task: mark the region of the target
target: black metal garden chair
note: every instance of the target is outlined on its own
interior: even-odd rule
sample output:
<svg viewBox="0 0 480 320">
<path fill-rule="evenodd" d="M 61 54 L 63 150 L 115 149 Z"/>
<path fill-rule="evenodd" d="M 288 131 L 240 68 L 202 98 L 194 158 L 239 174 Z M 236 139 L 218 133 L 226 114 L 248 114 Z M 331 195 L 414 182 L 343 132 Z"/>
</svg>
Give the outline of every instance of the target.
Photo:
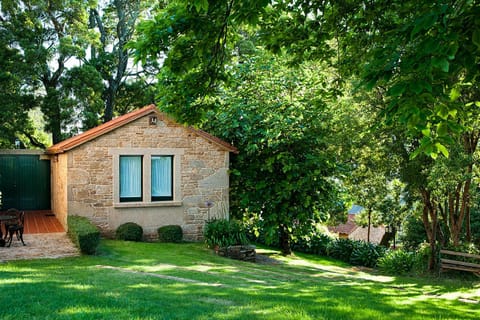
<svg viewBox="0 0 480 320">
<path fill-rule="evenodd" d="M 17 211 L 16 214 L 16 219 L 8 224 L 6 227 L 7 230 L 6 230 L 8 237 L 7 243 L 6 243 L 9 248 L 11 244 L 14 234 L 16 235 L 17 239 L 17 240 L 21 241 L 24 246 L 25 246 L 24 239 L 23 241 L 23 236 L 25 220 L 25 212 L 21 212 Z"/>
</svg>

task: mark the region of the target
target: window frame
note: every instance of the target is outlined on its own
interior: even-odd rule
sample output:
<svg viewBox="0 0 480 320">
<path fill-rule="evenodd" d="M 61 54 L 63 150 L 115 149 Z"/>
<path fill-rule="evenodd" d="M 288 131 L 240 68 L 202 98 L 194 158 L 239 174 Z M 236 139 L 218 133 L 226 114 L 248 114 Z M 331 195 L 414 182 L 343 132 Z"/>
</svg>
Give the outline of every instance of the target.
<svg viewBox="0 0 480 320">
<path fill-rule="evenodd" d="M 112 157 L 113 197 L 113 208 L 120 208 L 154 207 L 175 206 L 182 206 L 182 192 L 181 188 L 182 170 L 182 160 L 184 153 L 184 148 L 110 148 L 109 153 Z M 120 200 L 120 156 L 130 156 L 142 156 L 142 200 L 125 202 Z M 173 191 L 170 200 L 152 200 L 151 189 L 151 158 L 154 156 L 172 156 L 172 185 Z"/>
<path fill-rule="evenodd" d="M 156 157 L 161 157 L 170 158 L 170 195 L 168 196 L 155 196 L 151 194 L 151 202 L 169 201 L 173 201 L 174 197 L 174 179 L 175 171 L 174 160 L 174 156 L 172 155 L 151 155 L 150 159 L 151 167 L 150 167 L 152 172 L 153 170 L 153 158 Z M 150 190 L 152 194 L 152 186 L 153 182 L 151 180 L 150 189 Z M 151 171 L 150 178 L 152 178 L 153 174 Z"/>
<path fill-rule="evenodd" d="M 143 156 L 141 155 L 120 155 L 119 158 L 119 201 L 122 202 L 142 202 L 143 200 L 143 182 L 144 178 L 143 171 Z M 122 175 L 120 171 L 121 169 L 121 162 L 122 158 L 140 158 L 140 165 L 141 163 L 140 170 L 140 196 L 130 197 L 122 197 L 121 193 L 122 179 Z"/>
</svg>

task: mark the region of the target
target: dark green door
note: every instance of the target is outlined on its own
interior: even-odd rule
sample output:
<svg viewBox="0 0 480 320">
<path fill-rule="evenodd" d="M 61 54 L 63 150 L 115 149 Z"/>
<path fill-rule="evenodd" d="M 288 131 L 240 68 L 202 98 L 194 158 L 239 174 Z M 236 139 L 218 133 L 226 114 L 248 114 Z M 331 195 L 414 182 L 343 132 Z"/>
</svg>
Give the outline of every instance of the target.
<svg viewBox="0 0 480 320">
<path fill-rule="evenodd" d="M 40 160 L 40 155 L 28 155 L 8 154 L 6 155 L 0 155 L 0 190 L 2 193 L 2 211 L 11 208 L 16 208 L 20 210 L 46 210 L 50 209 L 50 162 L 47 160 Z"/>
</svg>

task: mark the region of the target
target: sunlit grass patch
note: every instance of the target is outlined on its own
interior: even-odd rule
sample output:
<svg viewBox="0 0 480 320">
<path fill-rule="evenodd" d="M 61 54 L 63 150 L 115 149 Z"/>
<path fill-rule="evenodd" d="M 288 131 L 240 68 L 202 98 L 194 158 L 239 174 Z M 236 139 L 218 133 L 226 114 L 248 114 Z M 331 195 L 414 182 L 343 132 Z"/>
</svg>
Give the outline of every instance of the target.
<svg viewBox="0 0 480 320">
<path fill-rule="evenodd" d="M 478 319 L 479 305 L 472 302 L 478 298 L 480 286 L 476 283 L 437 278 L 411 278 L 387 277 L 369 269 L 358 269 L 337 261 L 316 256 L 304 255 L 281 256 L 278 251 L 261 247 L 258 253 L 268 255 L 267 263 L 255 263 L 236 261 L 217 256 L 201 244 L 180 244 L 136 243 L 117 241 L 102 241 L 99 255 L 53 260 L 21 261 L 0 265 L 0 283 L 3 292 L 14 294 L 19 307 L 15 306 L 8 310 L 0 309 L 0 319 L 24 319 L 28 318 L 51 319 L 249 319 L 384 319 L 387 314 L 389 319 Z M 8 296 L 1 294 L 0 303 L 5 302 Z"/>
</svg>

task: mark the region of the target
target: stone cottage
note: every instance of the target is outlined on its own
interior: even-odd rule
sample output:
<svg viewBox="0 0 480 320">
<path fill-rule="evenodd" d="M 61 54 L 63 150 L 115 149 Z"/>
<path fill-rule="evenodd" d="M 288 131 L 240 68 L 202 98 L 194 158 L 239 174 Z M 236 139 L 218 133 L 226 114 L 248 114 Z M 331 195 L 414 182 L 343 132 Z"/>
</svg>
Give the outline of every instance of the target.
<svg viewBox="0 0 480 320">
<path fill-rule="evenodd" d="M 186 240 L 201 240 L 205 220 L 215 217 L 228 217 L 229 207 L 229 153 L 238 151 L 229 144 L 203 131 L 178 124 L 159 111 L 156 106 L 150 105 L 115 119 L 50 147 L 45 152 L 50 156 L 51 166 L 52 211 L 66 228 L 68 214 L 87 217 L 100 228 L 104 235 L 112 235 L 118 226 L 126 222 L 134 222 L 142 226 L 146 237 L 155 238 L 158 227 L 165 225 L 181 225 Z"/>
</svg>

